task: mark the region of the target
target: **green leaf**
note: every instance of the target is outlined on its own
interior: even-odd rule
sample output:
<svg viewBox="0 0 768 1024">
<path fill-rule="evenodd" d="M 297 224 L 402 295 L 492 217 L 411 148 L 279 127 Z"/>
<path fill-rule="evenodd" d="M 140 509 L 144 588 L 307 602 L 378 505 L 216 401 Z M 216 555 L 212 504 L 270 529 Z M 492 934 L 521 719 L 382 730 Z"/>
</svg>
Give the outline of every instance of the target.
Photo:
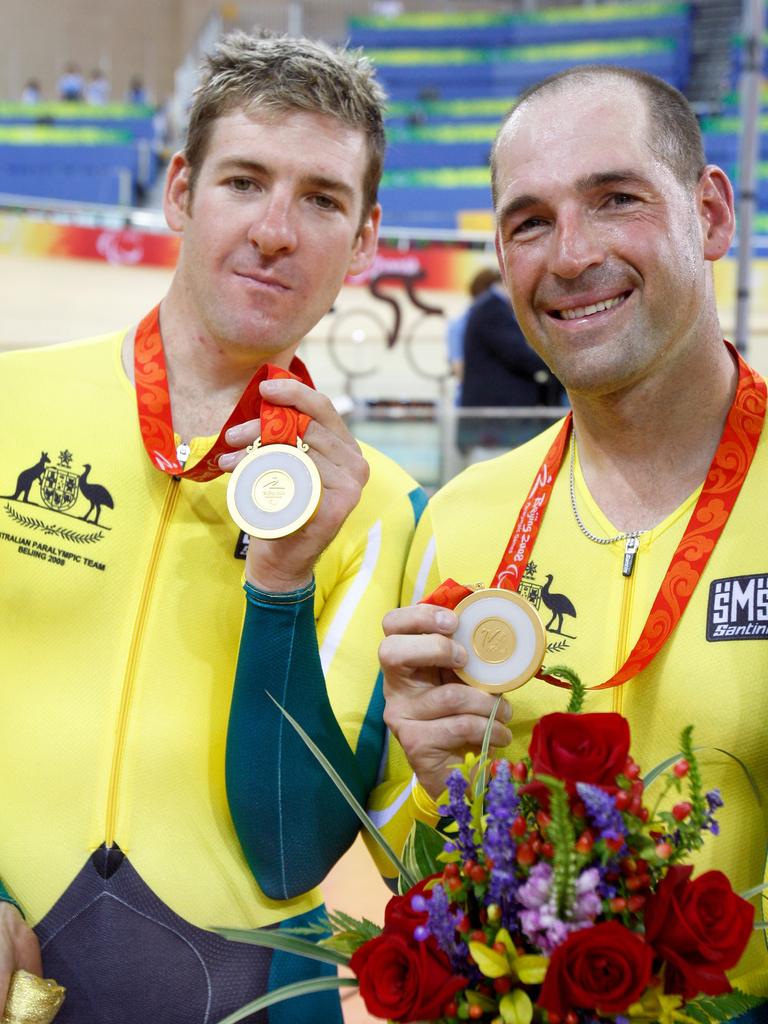
<svg viewBox="0 0 768 1024">
<path fill-rule="evenodd" d="M 350 789 L 331 763 L 303 728 L 293 717 L 271 694 L 267 692 L 268 696 L 286 718 L 328 774 L 366 829 L 388 857 L 395 868 L 404 878 L 410 889 L 419 879 L 413 879 L 403 864 L 380 831 L 375 825 Z"/>
<path fill-rule="evenodd" d="M 585 687 L 577 673 L 565 665 L 558 665 L 551 668 L 548 667 L 541 670 L 546 674 L 555 676 L 564 680 L 570 684 L 570 698 L 569 703 L 566 709 L 566 713 L 580 713 L 582 709 L 586 695 L 586 691 Z"/>
<path fill-rule="evenodd" d="M 488 754 L 490 747 L 490 739 L 493 726 L 495 720 L 504 694 L 500 694 L 495 700 L 491 714 L 486 725 L 479 757 L 479 768 L 475 782 L 475 794 L 484 796 L 487 782 Z"/>
<path fill-rule="evenodd" d="M 417 819 L 410 832 L 403 851 L 403 862 L 410 873 L 417 878 L 425 878 L 441 870 L 442 866 L 438 859 L 438 855 L 442 853 L 446 838 L 436 829 Z"/>
<path fill-rule="evenodd" d="M 723 754 L 735 761 L 742 770 L 749 784 L 758 805 L 762 806 L 762 798 L 760 789 L 754 776 L 748 767 L 740 758 L 729 751 L 722 748 L 711 746 L 698 746 L 693 748 L 696 753 L 711 751 Z M 674 765 L 684 755 L 679 752 L 666 759 L 652 769 L 643 779 L 645 789 L 665 771 Z"/>
<path fill-rule="evenodd" d="M 768 1000 L 761 997 L 755 997 L 735 989 L 730 993 L 714 997 L 703 996 L 685 1004 L 681 1011 L 687 1016 L 701 1024 L 714 1024 L 720 1022 L 733 1020 L 757 1007 L 768 1005 Z"/>
<path fill-rule="evenodd" d="M 529 1024 L 533 1017 L 533 1006 L 529 997 L 522 989 L 515 989 L 502 997 L 499 1007 L 500 1014 L 505 1024 Z"/>
<path fill-rule="evenodd" d="M 768 889 L 768 882 L 766 882 L 755 886 L 741 893 L 740 895 L 743 900 L 748 900 Z"/>
<path fill-rule="evenodd" d="M 510 973 L 509 959 L 506 953 L 501 953 L 488 947 L 485 942 L 469 941 L 469 948 L 470 954 L 484 976 L 491 978 L 499 978 Z"/>
<path fill-rule="evenodd" d="M 334 951 L 313 941 L 285 933 L 278 929 L 249 929 L 215 928 L 217 933 L 231 940 L 296 954 L 308 958 L 335 965 L 346 965 L 349 961 L 349 956 Z"/>
<path fill-rule="evenodd" d="M 238 1010 L 217 1022 L 217 1024 L 235 1024 L 244 1020 L 252 1014 L 275 1004 L 298 996 L 345 987 L 354 987 L 358 985 L 357 979 L 332 977 L 325 977 L 296 982 L 272 991 L 242 1007 Z"/>
</svg>

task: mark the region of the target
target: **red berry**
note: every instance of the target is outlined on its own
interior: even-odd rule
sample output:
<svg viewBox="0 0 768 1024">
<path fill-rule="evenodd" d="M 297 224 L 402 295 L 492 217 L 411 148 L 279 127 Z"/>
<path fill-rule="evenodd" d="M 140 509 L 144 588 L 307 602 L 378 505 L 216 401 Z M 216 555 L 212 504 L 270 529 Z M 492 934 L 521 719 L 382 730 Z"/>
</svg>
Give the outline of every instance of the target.
<svg viewBox="0 0 768 1024">
<path fill-rule="evenodd" d="M 444 1005 L 443 1010 L 443 1015 L 446 1017 L 455 1017 L 458 1012 L 458 1007 L 457 1003 L 453 999 Z"/>
<path fill-rule="evenodd" d="M 594 846 L 594 837 L 589 830 L 585 830 L 580 836 L 576 843 L 576 851 L 582 854 L 589 854 Z"/>
<path fill-rule="evenodd" d="M 498 769 L 500 765 L 500 760 L 496 759 L 492 761 L 489 769 L 491 777 L 495 777 L 497 773 Z"/>
<path fill-rule="evenodd" d="M 553 843 L 547 842 L 542 844 L 540 851 L 542 856 L 548 859 L 552 859 L 554 856 L 554 848 Z"/>
<path fill-rule="evenodd" d="M 500 954 L 505 954 L 507 950 L 506 951 L 506 947 L 503 942 L 498 941 L 493 943 L 492 949 L 496 952 Z"/>
<path fill-rule="evenodd" d="M 475 1004 L 469 1007 L 469 1018 L 473 1020 L 478 1020 L 483 1016 L 484 1012 L 483 1008 L 479 1004 Z"/>
<path fill-rule="evenodd" d="M 657 856 L 661 859 L 666 860 L 673 852 L 671 845 L 666 842 L 661 842 L 656 845 L 655 850 Z"/>
<path fill-rule="evenodd" d="M 516 781 L 523 782 L 528 778 L 528 767 L 523 761 L 519 761 L 512 766 L 511 771 L 512 778 Z"/>
<path fill-rule="evenodd" d="M 510 827 L 510 832 L 513 837 L 522 837 L 527 830 L 527 823 L 525 818 L 521 816 L 517 816 Z"/>
<path fill-rule="evenodd" d="M 463 873 L 468 876 L 475 865 L 475 861 L 471 859 L 467 859 L 463 864 Z"/>
<path fill-rule="evenodd" d="M 471 923 L 468 916 L 465 914 L 458 923 L 457 927 L 460 932 L 464 933 L 468 931 Z"/>
<path fill-rule="evenodd" d="M 582 801 L 578 800 L 572 804 L 571 811 L 575 818 L 586 818 L 586 809 L 585 805 Z"/>
<path fill-rule="evenodd" d="M 481 883 L 487 879 L 487 873 L 485 867 L 478 864 L 473 866 L 469 872 L 469 876 L 474 883 Z"/>
<path fill-rule="evenodd" d="M 445 865 L 443 872 L 444 877 L 449 878 L 457 877 L 459 873 L 459 867 L 457 863 L 452 862 Z"/>
<path fill-rule="evenodd" d="M 452 877 L 448 879 L 446 884 L 450 891 L 456 892 L 462 888 L 462 880 L 458 877 Z"/>
<path fill-rule="evenodd" d="M 637 815 L 642 822 L 647 822 L 649 818 L 649 812 L 647 807 L 642 806 L 639 811 Z"/>
<path fill-rule="evenodd" d="M 551 822 L 551 816 L 542 810 L 539 810 L 536 815 L 536 819 L 539 826 L 542 831 L 545 831 L 548 826 Z"/>
<path fill-rule="evenodd" d="M 614 912 L 617 913 L 624 911 L 627 907 L 627 900 L 622 897 L 614 897 L 609 902 L 610 909 Z"/>
<path fill-rule="evenodd" d="M 683 758 L 674 765 L 672 770 L 678 778 L 682 778 L 686 776 L 690 769 L 690 765 L 688 761 Z"/>
<path fill-rule="evenodd" d="M 672 809 L 672 815 L 677 821 L 681 822 L 687 818 L 692 809 L 691 803 L 687 801 L 682 801 L 674 806 Z"/>
<path fill-rule="evenodd" d="M 627 902 L 628 909 L 633 913 L 635 913 L 641 909 L 646 901 L 646 897 L 643 895 L 637 894 L 630 897 Z"/>
<path fill-rule="evenodd" d="M 486 943 L 486 936 L 484 931 L 477 929 L 470 932 L 470 940 L 475 942 Z"/>
<path fill-rule="evenodd" d="M 507 976 L 501 976 L 503 977 L 496 978 L 493 983 L 493 987 L 498 994 L 505 994 L 511 990 L 512 984 L 511 979 Z"/>
<path fill-rule="evenodd" d="M 559 1014 L 552 1012 L 548 1012 L 547 1016 L 548 1024 L 561 1024 L 561 1019 Z"/>
<path fill-rule="evenodd" d="M 638 779 L 640 775 L 640 767 L 633 761 L 629 760 L 626 765 L 624 774 L 631 779 Z"/>
<path fill-rule="evenodd" d="M 635 816 L 639 816 L 642 806 L 641 801 L 639 797 L 635 796 L 631 800 L 629 804 L 628 810 L 631 815 Z"/>
<path fill-rule="evenodd" d="M 626 887 L 629 892 L 636 892 L 646 887 L 647 876 L 635 875 L 626 879 Z"/>
<path fill-rule="evenodd" d="M 637 870 L 637 864 L 635 860 L 629 857 L 625 857 L 620 864 L 622 874 L 628 877 L 634 875 Z"/>
<path fill-rule="evenodd" d="M 537 858 L 531 843 L 521 843 L 517 850 L 516 858 L 518 863 L 522 866 L 529 866 L 535 863 Z"/>
<path fill-rule="evenodd" d="M 578 1018 L 577 1014 L 573 1011 L 569 1011 L 566 1015 L 564 1019 L 564 1024 L 578 1024 Z"/>
<path fill-rule="evenodd" d="M 625 811 L 630 806 L 631 796 L 627 790 L 618 790 L 618 792 L 615 797 L 615 804 L 618 810 Z"/>
<path fill-rule="evenodd" d="M 542 846 L 542 842 L 541 838 L 536 834 L 532 839 L 530 844 L 535 854 L 539 854 L 541 850 Z"/>
<path fill-rule="evenodd" d="M 613 852 L 618 852 L 624 845 L 624 838 L 621 836 L 606 838 L 606 847 Z"/>
</svg>

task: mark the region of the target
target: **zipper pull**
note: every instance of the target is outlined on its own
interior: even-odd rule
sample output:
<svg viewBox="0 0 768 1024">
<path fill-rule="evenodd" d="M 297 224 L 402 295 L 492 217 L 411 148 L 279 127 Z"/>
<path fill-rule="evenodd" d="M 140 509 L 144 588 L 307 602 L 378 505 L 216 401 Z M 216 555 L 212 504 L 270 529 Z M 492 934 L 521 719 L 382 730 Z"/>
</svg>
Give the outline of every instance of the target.
<svg viewBox="0 0 768 1024">
<path fill-rule="evenodd" d="M 639 548 L 639 542 L 637 534 L 630 534 L 626 536 L 622 574 L 626 578 L 631 577 L 633 571 L 635 559 Z"/>
<path fill-rule="evenodd" d="M 177 446 L 176 453 L 178 461 L 183 468 L 191 452 L 190 446 L 186 443 L 182 442 Z"/>
</svg>

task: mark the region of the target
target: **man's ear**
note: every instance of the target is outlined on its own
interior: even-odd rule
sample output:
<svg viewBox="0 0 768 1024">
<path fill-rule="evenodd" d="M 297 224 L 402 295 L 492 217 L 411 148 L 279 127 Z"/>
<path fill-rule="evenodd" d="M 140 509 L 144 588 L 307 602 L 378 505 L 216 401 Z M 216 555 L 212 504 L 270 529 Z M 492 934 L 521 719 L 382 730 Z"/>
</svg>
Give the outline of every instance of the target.
<svg viewBox="0 0 768 1024">
<path fill-rule="evenodd" d="M 190 215 L 191 200 L 190 179 L 190 169 L 183 152 L 178 152 L 173 155 L 167 171 L 163 199 L 163 206 L 165 217 L 169 227 L 176 232 L 183 231 L 186 217 Z"/>
<path fill-rule="evenodd" d="M 724 171 L 715 165 L 707 165 L 696 187 L 697 210 L 702 227 L 705 259 L 715 261 L 727 254 L 732 241 L 735 229 L 735 218 L 734 197 L 732 185 Z"/>
<path fill-rule="evenodd" d="M 507 270 L 500 238 L 500 230 L 497 226 L 494 236 L 494 243 L 499 269 L 504 287 L 507 289 Z"/>
<path fill-rule="evenodd" d="M 381 206 L 376 204 L 362 226 L 353 246 L 353 251 L 348 270 L 348 275 L 355 276 L 361 274 L 371 266 L 376 255 L 381 217 Z"/>
</svg>

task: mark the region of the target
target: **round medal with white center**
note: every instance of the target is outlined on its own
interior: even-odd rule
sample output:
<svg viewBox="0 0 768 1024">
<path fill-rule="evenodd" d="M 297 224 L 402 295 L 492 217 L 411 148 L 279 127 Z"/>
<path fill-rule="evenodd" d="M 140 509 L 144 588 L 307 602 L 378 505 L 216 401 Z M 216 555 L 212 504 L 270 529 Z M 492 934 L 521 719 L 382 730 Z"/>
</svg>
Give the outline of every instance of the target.
<svg viewBox="0 0 768 1024">
<path fill-rule="evenodd" d="M 490 694 L 497 694 L 513 690 L 523 685 L 536 675 L 542 665 L 546 649 L 546 635 L 543 623 L 534 607 L 517 593 L 501 588 L 478 589 L 459 602 L 455 609 L 460 624 L 452 637 L 466 649 L 468 657 L 466 665 L 455 672 L 463 681 Z"/>
<path fill-rule="evenodd" d="M 249 535 L 261 539 L 275 539 L 287 536 L 301 529 L 315 514 L 321 497 L 322 487 L 318 470 L 307 452 L 309 447 L 298 437 L 296 447 L 278 443 L 262 446 L 259 438 L 231 474 L 227 492 L 227 501 L 230 514 L 237 525 Z"/>
</svg>

